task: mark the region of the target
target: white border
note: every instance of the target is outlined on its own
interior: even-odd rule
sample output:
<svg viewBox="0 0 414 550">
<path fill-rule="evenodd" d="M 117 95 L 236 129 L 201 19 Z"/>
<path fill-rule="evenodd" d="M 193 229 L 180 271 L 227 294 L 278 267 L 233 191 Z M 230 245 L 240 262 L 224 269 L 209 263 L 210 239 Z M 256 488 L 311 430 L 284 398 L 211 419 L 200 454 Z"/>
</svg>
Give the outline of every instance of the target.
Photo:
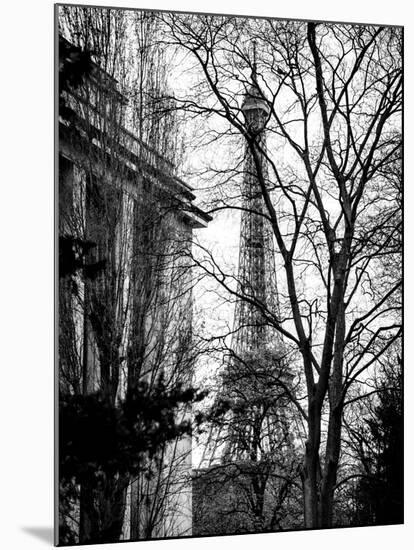
<svg viewBox="0 0 414 550">
<path fill-rule="evenodd" d="M 0 130 L 2 161 L 0 167 L 1 280 L 0 417 L 1 421 L 0 456 L 0 546 L 8 550 L 44 548 L 52 544 L 34 535 L 52 526 L 53 512 L 52 474 L 53 470 L 53 170 L 53 3 L 49 0 L 9 0 L 1 9 L 1 120 Z M 406 246 L 405 261 L 407 274 L 413 272 L 410 244 L 413 214 L 412 141 L 412 113 L 413 19 L 406 1 L 347 0 L 343 2 L 296 0 L 292 2 L 229 0 L 210 0 L 196 3 L 192 0 L 102 1 L 98 5 L 202 11 L 251 15 L 395 24 L 405 24 L 406 118 Z M 414 540 L 411 461 L 413 451 L 410 421 L 413 417 L 411 371 L 414 367 L 409 347 L 410 333 L 406 332 L 406 526 L 315 532 L 299 532 L 264 535 L 119 544 L 106 547 L 127 550 L 137 543 L 142 550 L 209 548 L 225 548 L 229 550 L 259 546 L 268 549 L 275 547 L 310 550 L 332 545 L 337 549 L 362 548 L 390 549 L 397 544 L 400 549 L 410 548 L 409 539 Z M 406 289 L 406 325 L 410 328 L 411 299 L 410 280 L 407 276 Z"/>
</svg>

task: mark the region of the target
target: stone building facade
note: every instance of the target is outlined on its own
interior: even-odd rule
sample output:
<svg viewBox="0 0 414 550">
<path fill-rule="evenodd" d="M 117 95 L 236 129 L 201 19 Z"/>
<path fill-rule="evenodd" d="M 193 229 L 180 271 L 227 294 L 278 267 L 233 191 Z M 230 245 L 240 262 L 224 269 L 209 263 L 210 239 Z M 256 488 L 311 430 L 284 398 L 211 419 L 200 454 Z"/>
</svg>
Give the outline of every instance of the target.
<svg viewBox="0 0 414 550">
<path fill-rule="evenodd" d="M 126 98 L 118 91 L 116 81 L 94 64 L 89 75 L 79 86 L 61 91 L 57 165 L 59 205 L 58 212 L 60 255 L 66 242 L 75 265 L 84 265 L 70 277 L 59 277 L 59 391 L 85 395 L 101 390 L 108 393 L 115 404 L 122 399 L 131 383 L 145 383 L 149 389 L 162 377 L 166 387 L 173 387 L 178 383 L 190 385 L 192 376 L 191 337 L 192 312 L 191 271 L 188 260 L 193 231 L 206 227 L 210 217 L 194 205 L 195 196 L 192 188 L 178 177 L 174 165 L 124 126 Z M 152 474 L 127 479 L 123 488 L 125 496 L 121 539 L 130 539 L 192 535 L 191 466 L 191 437 L 184 436 L 168 444 L 148 467 Z M 81 541 L 81 531 L 87 531 L 88 518 L 82 518 L 82 509 L 75 502 L 71 522 Z M 184 419 L 190 419 L 191 409 L 183 407 L 179 414 Z M 85 276 L 85 264 L 91 276 Z"/>
</svg>

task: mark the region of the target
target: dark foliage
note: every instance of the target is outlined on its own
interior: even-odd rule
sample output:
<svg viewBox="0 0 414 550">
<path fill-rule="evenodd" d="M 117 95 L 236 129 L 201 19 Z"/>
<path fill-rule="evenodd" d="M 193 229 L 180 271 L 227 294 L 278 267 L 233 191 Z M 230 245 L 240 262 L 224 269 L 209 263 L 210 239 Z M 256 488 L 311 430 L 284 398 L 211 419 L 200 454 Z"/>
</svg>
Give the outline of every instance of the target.
<svg viewBox="0 0 414 550">
<path fill-rule="evenodd" d="M 398 524 L 404 522 L 403 503 L 403 461 L 404 457 L 403 448 L 402 374 L 399 365 L 395 372 L 390 372 L 380 385 L 379 404 L 375 409 L 375 416 L 367 421 L 369 428 L 371 453 L 365 459 L 365 468 L 368 476 L 362 478 L 358 485 L 356 499 L 357 508 L 355 522 L 360 525 L 373 524 Z"/>
<path fill-rule="evenodd" d="M 203 397 L 203 393 L 198 393 L 193 389 L 185 389 L 180 385 L 168 390 L 161 378 L 151 391 L 147 383 L 141 382 L 134 388 L 129 390 L 125 399 L 117 406 L 112 403 L 110 398 L 102 392 L 85 395 L 60 395 L 59 427 L 60 439 L 59 451 L 60 455 L 60 477 L 62 482 L 93 483 L 98 481 L 100 473 L 109 476 L 127 474 L 137 474 L 144 458 L 154 456 L 162 444 L 191 431 L 190 421 L 176 422 L 176 414 L 178 406 L 199 400 Z"/>
<path fill-rule="evenodd" d="M 59 90 L 60 92 L 66 89 L 70 86 L 75 88 L 79 87 L 82 82 L 84 77 L 92 71 L 92 65 L 91 52 L 82 49 L 70 43 L 61 36 L 59 36 Z"/>
<path fill-rule="evenodd" d="M 59 278 L 71 277 L 73 291 L 76 292 L 77 286 L 73 276 L 81 272 L 86 279 L 94 280 L 102 271 L 106 265 L 106 260 L 101 260 L 97 262 L 88 263 L 85 259 L 91 250 L 96 247 L 96 243 L 86 240 L 84 240 L 70 236 L 59 236 Z"/>
<path fill-rule="evenodd" d="M 82 83 L 87 76 L 91 74 L 93 66 L 92 57 L 92 52 L 80 49 L 67 41 L 61 36 L 59 36 L 59 111 L 59 115 L 66 120 L 70 120 L 73 115 L 71 110 L 65 102 L 64 93 L 71 89 L 77 89 Z"/>
</svg>

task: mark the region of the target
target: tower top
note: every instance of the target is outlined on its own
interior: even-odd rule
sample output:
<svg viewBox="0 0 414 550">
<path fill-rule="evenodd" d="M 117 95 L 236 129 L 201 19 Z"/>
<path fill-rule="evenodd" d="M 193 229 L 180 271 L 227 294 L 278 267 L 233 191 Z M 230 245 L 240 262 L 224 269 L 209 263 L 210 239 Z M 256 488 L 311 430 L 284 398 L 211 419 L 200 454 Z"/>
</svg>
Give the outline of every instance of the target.
<svg viewBox="0 0 414 550">
<path fill-rule="evenodd" d="M 257 79 L 257 64 L 256 49 L 257 45 L 256 40 L 252 40 L 252 47 L 253 59 L 251 77 L 251 84 L 246 92 L 242 106 L 242 110 L 247 117 L 248 113 L 250 116 L 254 115 L 253 111 L 255 111 L 259 114 L 263 114 L 267 117 L 270 113 L 270 109 L 260 90 Z"/>
</svg>

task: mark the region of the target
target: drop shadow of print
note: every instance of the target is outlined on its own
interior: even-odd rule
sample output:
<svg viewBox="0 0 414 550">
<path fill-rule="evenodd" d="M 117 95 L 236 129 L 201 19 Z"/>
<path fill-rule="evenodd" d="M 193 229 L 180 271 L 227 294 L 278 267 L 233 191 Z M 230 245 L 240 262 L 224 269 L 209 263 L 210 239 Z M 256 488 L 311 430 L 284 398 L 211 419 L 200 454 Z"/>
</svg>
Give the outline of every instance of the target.
<svg viewBox="0 0 414 550">
<path fill-rule="evenodd" d="M 49 544 L 49 545 L 53 545 L 53 527 L 49 526 L 50 527 L 22 527 L 21 530 L 26 533 L 32 536 Z"/>
</svg>

